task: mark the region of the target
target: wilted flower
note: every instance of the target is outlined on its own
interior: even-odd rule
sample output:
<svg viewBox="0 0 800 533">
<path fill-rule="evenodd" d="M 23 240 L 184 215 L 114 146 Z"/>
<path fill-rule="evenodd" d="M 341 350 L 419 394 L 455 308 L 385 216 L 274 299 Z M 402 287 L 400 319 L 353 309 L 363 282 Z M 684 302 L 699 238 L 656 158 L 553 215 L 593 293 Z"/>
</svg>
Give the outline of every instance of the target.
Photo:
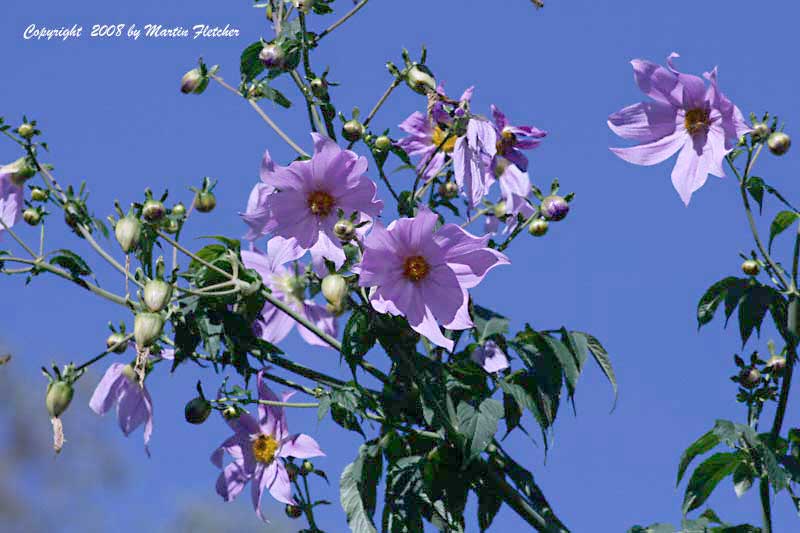
<svg viewBox="0 0 800 533">
<path fill-rule="evenodd" d="M 470 206 L 475 207 L 487 193 L 492 181 L 490 173 L 492 160 L 497 152 L 497 137 L 494 127 L 488 122 L 475 116 L 468 120 L 466 134 L 457 139 L 453 152 L 454 179 L 465 195 Z"/>
<path fill-rule="evenodd" d="M 265 284 L 271 291 L 273 296 L 285 302 L 316 325 L 325 332 L 333 336 L 337 335 L 336 319 L 323 306 L 305 298 L 305 282 L 300 274 L 305 267 L 297 262 L 294 270 L 284 265 L 298 257 L 298 248 L 291 241 L 278 237 L 274 237 L 268 242 L 266 255 L 258 251 L 242 251 L 241 254 L 244 265 L 257 271 Z M 284 339 L 295 325 L 294 319 L 267 301 L 255 325 L 258 335 L 268 342 L 277 343 Z M 329 346 L 315 334 L 303 326 L 297 324 L 299 333 L 310 345 Z"/>
<path fill-rule="evenodd" d="M 339 209 L 347 216 L 358 212 L 361 222 L 379 216 L 384 203 L 376 198 L 377 186 L 364 174 L 367 169 L 367 160 L 348 150 L 343 150 L 330 139 L 313 132 L 315 151 L 313 157 L 307 161 L 295 161 L 285 168 L 274 164 L 267 151 L 261 169 L 261 181 L 268 186 L 258 184 L 251 194 L 247 211 L 243 216 L 251 229 L 246 238 L 251 239 L 269 233 L 292 240 L 299 248 L 310 251 L 318 272 L 326 259 L 331 260 L 339 269 L 346 259 L 340 242 L 334 233 L 334 226 L 339 219 Z"/>
<path fill-rule="evenodd" d="M 506 355 L 500 347 L 492 340 L 487 340 L 483 345 L 475 348 L 471 355 L 472 360 L 482 367 L 487 373 L 496 373 L 509 367 L 509 363 Z"/>
<path fill-rule="evenodd" d="M 261 497 L 266 489 L 279 502 L 294 505 L 291 484 L 283 459 L 287 457 L 302 459 L 325 455 L 313 438 L 303 434 L 289 434 L 283 407 L 259 404 L 257 420 L 245 412 L 237 418 L 226 420 L 235 434 L 220 445 L 211 455 L 211 462 L 222 470 L 216 484 L 216 491 L 226 501 L 231 501 L 241 493 L 247 483 L 251 482 L 251 492 L 254 509 L 262 520 L 266 520 L 261 511 Z M 279 401 L 277 397 L 262 380 L 262 372 L 258 372 L 257 383 L 259 400 Z M 232 457 L 232 462 L 223 467 L 224 453 Z M 281 401 L 287 401 L 294 392 L 284 394 Z"/>
<path fill-rule="evenodd" d="M 722 163 L 727 153 L 731 151 L 741 136 L 750 130 L 740 111 L 717 87 L 717 69 L 703 75 L 710 83 L 708 88 L 700 77 L 677 72 L 672 61 L 679 55 L 673 52 L 667 60 L 668 69 L 647 61 L 638 59 L 632 61 L 635 80 L 641 91 L 654 100 L 631 105 L 609 116 L 608 124 L 612 131 L 621 137 L 641 143 L 636 146 L 624 148 L 611 148 L 612 152 L 628 162 L 641 165 L 652 165 L 662 162 L 680 150 L 672 175 L 672 182 L 684 203 L 688 205 L 692 194 L 704 184 L 709 173 L 724 178 Z"/>
<path fill-rule="evenodd" d="M 497 155 L 496 159 L 502 157 L 517 166 L 521 171 L 526 172 L 528 168 L 528 159 L 520 150 L 529 150 L 538 146 L 547 133 L 533 126 L 513 126 L 509 124 L 505 115 L 493 104 L 491 109 L 495 124 L 495 129 L 497 136 Z"/>
<path fill-rule="evenodd" d="M 438 215 L 423 207 L 414 218 L 401 218 L 391 223 L 386 229 L 377 223 L 364 243 L 364 252 L 360 270 L 360 286 L 373 287 L 370 299 L 373 307 L 377 312 L 405 316 L 412 328 L 436 344 L 451 351 L 454 342 L 443 335 L 439 325 L 452 330 L 466 329 L 473 326 L 467 308 L 469 300 L 467 290 L 479 284 L 491 268 L 510 262 L 503 254 L 486 247 L 488 236 L 481 238 L 473 236 L 455 224 L 446 224 L 434 232 Z"/>
<path fill-rule="evenodd" d="M 24 193 L 21 184 L 15 183 L 19 180 L 14 179 L 14 171 L 11 165 L 0 166 L 0 219 L 6 227 L 11 227 L 20 220 L 23 211 L 24 203 Z M 5 229 L 0 224 L 0 236 Z"/>
<path fill-rule="evenodd" d="M 148 444 L 153 430 L 153 412 L 152 401 L 149 393 L 144 385 L 140 386 L 133 370 L 130 366 L 120 363 L 113 363 L 108 369 L 94 391 L 89 403 L 90 408 L 99 415 L 103 415 L 110 410 L 113 405 L 117 404 L 117 414 L 120 427 L 123 433 L 127 436 L 144 423 L 144 439 L 145 449 L 149 456 Z"/>
</svg>

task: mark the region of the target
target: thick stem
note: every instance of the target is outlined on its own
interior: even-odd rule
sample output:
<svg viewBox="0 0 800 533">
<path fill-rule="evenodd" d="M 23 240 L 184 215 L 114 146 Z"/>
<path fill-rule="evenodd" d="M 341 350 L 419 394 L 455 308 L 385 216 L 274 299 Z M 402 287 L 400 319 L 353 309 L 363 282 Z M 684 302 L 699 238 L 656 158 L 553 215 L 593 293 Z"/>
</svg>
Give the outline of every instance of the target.
<svg viewBox="0 0 800 533">
<path fill-rule="evenodd" d="M 773 530 L 772 525 L 771 506 L 770 497 L 770 489 L 768 480 L 765 478 L 761 478 L 759 490 L 762 509 L 763 526 L 762 533 L 772 533 Z"/>
</svg>

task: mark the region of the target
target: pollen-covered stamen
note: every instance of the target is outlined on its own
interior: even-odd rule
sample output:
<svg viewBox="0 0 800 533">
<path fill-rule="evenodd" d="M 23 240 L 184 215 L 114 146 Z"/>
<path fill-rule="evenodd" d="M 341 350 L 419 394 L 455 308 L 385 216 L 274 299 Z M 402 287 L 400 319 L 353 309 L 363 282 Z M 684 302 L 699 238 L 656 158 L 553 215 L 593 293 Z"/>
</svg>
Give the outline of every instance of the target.
<svg viewBox="0 0 800 533">
<path fill-rule="evenodd" d="M 696 108 L 686 111 L 684 123 L 686 129 L 692 136 L 698 133 L 707 131 L 710 125 L 709 114 L 707 110 L 699 108 Z"/>
<path fill-rule="evenodd" d="M 308 206 L 312 213 L 320 217 L 326 217 L 332 212 L 335 202 L 334 198 L 328 193 L 324 191 L 314 191 L 308 195 L 307 202 L 308 202 Z"/>
<path fill-rule="evenodd" d="M 515 134 L 508 128 L 504 128 L 502 131 L 500 136 L 496 143 L 497 152 L 502 154 L 515 146 L 517 142 L 517 138 Z"/>
<path fill-rule="evenodd" d="M 418 255 L 416 256 L 412 256 L 405 259 L 403 273 L 405 277 L 414 282 L 417 282 L 425 278 L 429 274 L 430 267 L 424 257 Z"/>
<path fill-rule="evenodd" d="M 255 459 L 258 462 L 266 464 L 270 464 L 274 460 L 278 447 L 278 443 L 275 438 L 269 435 L 260 434 L 252 442 L 252 448 Z"/>
<path fill-rule="evenodd" d="M 446 153 L 452 153 L 454 149 L 456 141 L 456 136 L 451 134 L 448 139 L 446 134 L 438 125 L 434 127 L 432 137 L 432 141 L 433 145 L 437 147 L 442 146 L 441 150 Z M 446 137 L 447 139 L 445 143 Z"/>
</svg>

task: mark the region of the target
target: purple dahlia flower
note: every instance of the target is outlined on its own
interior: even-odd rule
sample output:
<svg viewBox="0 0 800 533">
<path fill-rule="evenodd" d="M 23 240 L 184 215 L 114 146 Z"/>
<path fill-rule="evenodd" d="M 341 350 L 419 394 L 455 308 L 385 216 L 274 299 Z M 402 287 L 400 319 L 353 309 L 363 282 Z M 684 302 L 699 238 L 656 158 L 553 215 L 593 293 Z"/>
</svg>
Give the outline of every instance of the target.
<svg viewBox="0 0 800 533">
<path fill-rule="evenodd" d="M 377 186 L 364 174 L 367 169 L 367 160 L 351 151 L 342 149 L 331 139 L 313 132 L 314 154 L 310 160 L 293 162 L 287 168 L 276 165 L 267 151 L 262 162 L 261 173 L 262 183 L 257 185 L 251 193 L 247 211 L 242 216 L 251 229 L 246 238 L 252 240 L 261 235 L 271 234 L 293 240 L 303 251 L 310 250 L 316 269 L 324 264 L 324 258 L 332 261 L 338 269 L 345 263 L 345 255 L 341 243 L 333 231 L 340 209 L 346 217 L 358 212 L 361 221 L 371 220 L 379 215 L 384 203 L 376 198 Z"/>
<path fill-rule="evenodd" d="M 11 227 L 18 222 L 22 215 L 24 203 L 24 194 L 21 180 L 16 178 L 16 168 L 13 163 L 9 165 L 0 166 L 0 218 L 5 226 Z M 0 236 L 5 229 L 0 224 Z"/>
<path fill-rule="evenodd" d="M 145 386 L 139 385 L 134 374 L 129 365 L 114 362 L 108 369 L 94 391 L 89 403 L 90 408 L 99 415 L 103 415 L 109 411 L 113 405 L 117 404 L 117 415 L 120 427 L 126 437 L 144 423 L 144 439 L 145 451 L 150 454 L 148 445 L 153 429 L 153 409 L 151 397 Z"/>
<path fill-rule="evenodd" d="M 493 104 L 491 109 L 494 120 L 497 137 L 497 157 L 503 157 L 518 167 L 521 171 L 526 172 L 528 168 L 528 159 L 521 150 L 534 149 L 548 133 L 533 126 L 514 126 L 509 123 L 505 115 Z"/>
<path fill-rule="evenodd" d="M 252 503 L 258 516 L 266 521 L 261 510 L 261 499 L 264 491 L 268 490 L 273 497 L 280 502 L 294 505 L 291 484 L 283 459 L 287 457 L 302 459 L 325 455 L 313 438 L 303 434 L 289 434 L 283 407 L 259 404 L 257 420 L 245 412 L 237 418 L 228 420 L 228 424 L 235 433 L 225 441 L 212 453 L 211 462 L 222 470 L 216 484 L 216 491 L 226 501 L 231 501 L 241 493 L 247 483 L 251 483 Z M 294 393 L 286 393 L 280 400 L 262 380 L 262 372 L 258 372 L 257 383 L 259 400 L 284 401 L 288 400 Z M 223 458 L 226 453 L 232 458 L 232 462 L 223 467 Z"/>
<path fill-rule="evenodd" d="M 625 148 L 611 148 L 612 152 L 628 162 L 641 165 L 655 165 L 680 152 L 671 176 L 672 182 L 684 203 L 688 205 L 692 194 L 704 184 L 709 173 L 724 178 L 722 163 L 727 153 L 731 151 L 741 136 L 750 130 L 740 111 L 718 88 L 716 67 L 711 73 L 704 73 L 704 78 L 710 82 L 709 86 L 699 77 L 681 73 L 674 68 L 673 59 L 680 56 L 673 52 L 667 60 L 668 69 L 641 59 L 631 61 L 638 87 L 653 100 L 629 106 L 610 116 L 608 122 L 610 129 L 619 136 L 641 144 Z"/>
<path fill-rule="evenodd" d="M 257 271 L 265 284 L 275 297 L 283 301 L 314 323 L 322 330 L 334 337 L 338 334 L 335 317 L 325 307 L 305 298 L 306 285 L 302 275 L 305 268 L 301 263 L 295 263 L 293 269 L 284 265 L 298 256 L 298 247 L 292 241 L 274 236 L 267 244 L 267 255 L 258 251 L 242 251 L 241 254 L 244 265 Z M 268 342 L 277 343 L 284 339 L 295 325 L 294 319 L 267 301 L 263 308 L 255 326 L 258 335 Z M 310 344 L 328 347 L 317 335 L 298 324 L 298 330 L 303 339 Z"/>
<path fill-rule="evenodd" d="M 472 360 L 482 367 L 488 373 L 496 373 L 509 367 L 509 363 L 506 355 L 500 347 L 492 340 L 487 340 L 483 345 L 475 348 L 471 355 Z"/>
<path fill-rule="evenodd" d="M 437 153 L 437 147 L 444 142 L 446 134 L 439 125 L 433 123 L 431 119 L 419 112 L 414 112 L 398 127 L 410 135 L 398 141 L 397 145 L 411 157 L 419 156 L 420 160 L 417 166 L 417 172 L 425 179 L 429 179 L 436 175 L 444 166 L 446 155 L 452 153 L 456 140 L 454 136 L 447 140 Z"/>
<path fill-rule="evenodd" d="M 452 351 L 453 341 L 441 334 L 440 325 L 452 330 L 466 329 L 473 326 L 467 308 L 469 299 L 467 289 L 477 286 L 492 267 L 509 262 L 506 256 L 487 247 L 488 236 L 480 238 L 473 236 L 455 224 L 447 224 L 436 230 L 437 215 L 423 207 L 414 218 L 402 218 L 392 222 L 387 229 L 377 223 L 364 242 L 364 251 L 360 269 L 359 285 L 373 288 L 370 298 L 373 308 L 380 313 L 405 316 L 412 328 L 440 346 Z"/>
</svg>

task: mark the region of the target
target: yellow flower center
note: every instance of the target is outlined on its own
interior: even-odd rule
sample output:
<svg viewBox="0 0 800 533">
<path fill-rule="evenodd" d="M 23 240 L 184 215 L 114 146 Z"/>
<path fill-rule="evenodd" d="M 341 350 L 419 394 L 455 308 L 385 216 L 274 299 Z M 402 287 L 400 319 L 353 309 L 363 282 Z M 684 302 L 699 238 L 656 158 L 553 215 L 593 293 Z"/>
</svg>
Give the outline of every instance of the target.
<svg viewBox="0 0 800 533">
<path fill-rule="evenodd" d="M 709 113 L 705 109 L 695 108 L 696 109 L 691 109 L 686 112 L 684 122 L 686 130 L 692 135 L 694 135 L 703 131 L 707 131 L 710 123 L 709 120 Z"/>
<path fill-rule="evenodd" d="M 253 454 L 256 460 L 261 463 L 268 464 L 273 461 L 278 448 L 278 442 L 274 437 L 261 434 L 252 443 Z"/>
<path fill-rule="evenodd" d="M 404 268 L 403 272 L 404 276 L 414 282 L 417 282 L 423 279 L 428 275 L 430 268 L 424 257 L 416 255 L 418 256 L 412 256 L 407 258 L 404 263 Z"/>
<path fill-rule="evenodd" d="M 437 147 L 444 142 L 444 144 L 441 149 L 444 153 L 452 153 L 456 142 L 456 137 L 452 134 L 445 143 L 446 134 L 438 125 L 433 129 L 432 140 L 433 145 Z"/>
<path fill-rule="evenodd" d="M 515 145 L 517 141 L 516 135 L 512 131 L 507 128 L 504 128 L 501 133 L 500 137 L 496 143 L 496 148 L 499 153 L 504 153 Z"/>
<path fill-rule="evenodd" d="M 315 191 L 310 193 L 307 199 L 308 206 L 312 213 L 318 216 L 325 217 L 330 214 L 334 206 L 334 198 L 328 193 L 324 191 Z"/>
</svg>

